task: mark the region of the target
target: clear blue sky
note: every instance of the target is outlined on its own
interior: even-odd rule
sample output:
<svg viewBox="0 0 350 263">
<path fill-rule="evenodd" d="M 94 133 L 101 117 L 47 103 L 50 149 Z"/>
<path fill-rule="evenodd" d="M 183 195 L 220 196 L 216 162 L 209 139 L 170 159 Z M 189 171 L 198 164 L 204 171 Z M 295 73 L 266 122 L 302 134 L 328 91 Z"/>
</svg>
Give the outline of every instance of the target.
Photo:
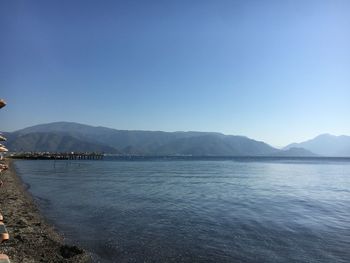
<svg viewBox="0 0 350 263">
<path fill-rule="evenodd" d="M 166 1 L 137 0 L 115 1 L 27 1 L 1 0 L 0 5 L 0 96 L 7 100 L 8 106 L 0 112 L 1 130 L 10 131 L 36 124 L 58 121 L 71 121 L 120 129 L 133 129 L 175 131 L 180 130 L 216 131 L 236 135 L 243 135 L 275 145 L 284 145 L 294 141 L 308 139 L 321 133 L 350 134 L 350 1 L 323 0 L 267 1 L 202 0 Z"/>
</svg>

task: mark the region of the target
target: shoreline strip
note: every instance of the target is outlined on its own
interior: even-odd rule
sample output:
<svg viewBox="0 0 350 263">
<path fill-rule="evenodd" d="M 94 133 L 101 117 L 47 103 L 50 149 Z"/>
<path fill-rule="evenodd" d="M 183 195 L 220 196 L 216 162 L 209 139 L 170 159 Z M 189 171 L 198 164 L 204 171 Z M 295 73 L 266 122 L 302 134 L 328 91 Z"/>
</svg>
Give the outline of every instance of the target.
<svg viewBox="0 0 350 263">
<path fill-rule="evenodd" d="M 2 180 L 4 183 L 0 190 L 0 212 L 3 216 L 3 220 L 11 237 L 8 241 L 0 246 L 0 254 L 7 254 L 10 258 L 12 263 L 29 262 L 71 262 L 84 263 L 91 262 L 91 258 L 88 252 L 76 246 L 72 246 L 65 244 L 64 239 L 44 218 L 41 214 L 32 196 L 26 189 L 20 177 L 18 177 L 15 171 L 13 160 L 4 160 L 9 167 L 7 171 L 2 173 Z"/>
</svg>

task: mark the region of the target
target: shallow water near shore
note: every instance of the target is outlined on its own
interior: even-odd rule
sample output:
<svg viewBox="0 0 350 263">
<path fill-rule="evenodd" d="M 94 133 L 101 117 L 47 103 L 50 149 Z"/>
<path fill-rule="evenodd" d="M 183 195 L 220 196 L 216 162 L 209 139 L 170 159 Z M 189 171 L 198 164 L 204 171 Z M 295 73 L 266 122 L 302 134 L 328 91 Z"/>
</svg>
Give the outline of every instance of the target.
<svg viewBox="0 0 350 263">
<path fill-rule="evenodd" d="M 174 159 L 79 161 L 29 161 L 19 160 L 14 163 L 18 173 L 38 203 L 41 211 L 69 240 L 91 251 L 96 262 L 328 262 L 348 262 L 350 255 L 350 161 L 342 159 L 269 159 L 239 158 L 235 159 L 196 160 Z"/>
</svg>

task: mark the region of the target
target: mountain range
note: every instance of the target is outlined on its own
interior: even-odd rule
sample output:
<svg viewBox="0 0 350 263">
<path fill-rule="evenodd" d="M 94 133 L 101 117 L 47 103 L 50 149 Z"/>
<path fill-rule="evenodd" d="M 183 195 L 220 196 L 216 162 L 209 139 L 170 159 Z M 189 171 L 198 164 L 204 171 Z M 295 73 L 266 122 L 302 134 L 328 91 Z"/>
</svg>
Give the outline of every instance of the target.
<svg viewBox="0 0 350 263">
<path fill-rule="evenodd" d="M 284 148 L 286 150 L 297 147 L 306 149 L 312 152 L 322 156 L 350 156 L 350 136 L 340 135 L 342 136 L 336 136 L 328 134 L 322 134 L 310 140 L 305 141 L 300 143 L 293 143 L 289 145 Z"/>
<path fill-rule="evenodd" d="M 8 132 L 3 134 L 9 139 L 6 143 L 7 148 L 13 151 L 38 151 L 61 152 L 91 152 L 91 151 L 125 155 L 150 155 L 154 156 L 167 155 L 217 156 L 294 156 L 298 157 L 324 155 L 345 154 L 341 156 L 350 156 L 350 139 L 348 145 L 339 152 L 336 146 L 331 154 L 323 150 L 327 148 L 315 147 L 316 143 L 311 143 L 306 142 L 298 144 L 291 144 L 281 150 L 273 147 L 263 142 L 254 140 L 243 136 L 224 135 L 224 134 L 212 132 L 174 132 L 119 130 L 103 127 L 95 127 L 83 124 L 68 122 L 54 122 L 56 123 L 42 124 L 30 127 L 13 132 Z M 350 137 L 345 136 L 340 139 L 349 139 Z M 321 144 L 321 140 L 315 140 Z"/>
</svg>

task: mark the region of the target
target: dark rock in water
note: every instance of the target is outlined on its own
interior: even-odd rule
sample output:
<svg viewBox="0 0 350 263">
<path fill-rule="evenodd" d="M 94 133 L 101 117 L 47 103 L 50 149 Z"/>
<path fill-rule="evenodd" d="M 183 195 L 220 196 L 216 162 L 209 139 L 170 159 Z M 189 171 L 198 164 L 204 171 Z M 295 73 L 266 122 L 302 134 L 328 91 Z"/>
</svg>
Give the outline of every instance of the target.
<svg viewBox="0 0 350 263">
<path fill-rule="evenodd" d="M 75 256 L 83 253 L 83 250 L 75 246 L 64 245 L 60 247 L 60 254 L 61 254 L 63 258 L 71 258 Z"/>
</svg>

